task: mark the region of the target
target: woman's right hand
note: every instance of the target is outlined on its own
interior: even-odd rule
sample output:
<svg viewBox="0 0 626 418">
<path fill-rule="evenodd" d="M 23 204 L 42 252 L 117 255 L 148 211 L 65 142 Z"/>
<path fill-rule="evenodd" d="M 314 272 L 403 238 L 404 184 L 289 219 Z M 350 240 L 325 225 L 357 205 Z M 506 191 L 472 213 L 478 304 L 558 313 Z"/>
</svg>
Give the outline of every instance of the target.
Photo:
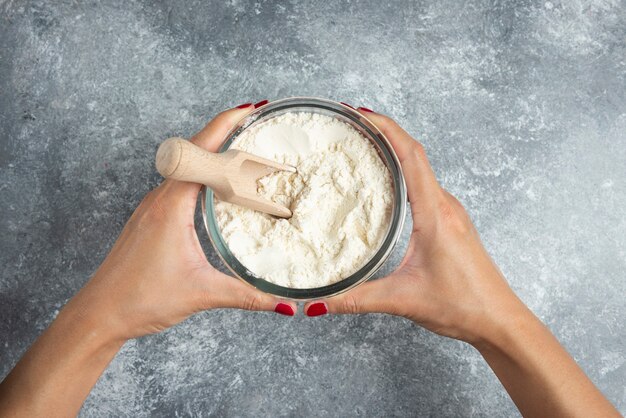
<svg viewBox="0 0 626 418">
<path fill-rule="evenodd" d="M 459 201 L 439 185 L 426 156 L 423 146 L 388 117 L 358 108 L 361 112 L 379 127 L 392 144 L 400 160 L 406 181 L 413 220 L 413 228 L 406 255 L 397 270 L 385 278 L 368 282 L 346 293 L 321 301 L 308 302 L 304 311 L 311 316 L 322 313 L 357 313 L 380 312 L 403 316 L 436 333 L 473 343 L 479 341 L 496 321 L 527 311 L 525 307 L 512 291 L 481 243 L 479 236 L 468 215 Z"/>
</svg>

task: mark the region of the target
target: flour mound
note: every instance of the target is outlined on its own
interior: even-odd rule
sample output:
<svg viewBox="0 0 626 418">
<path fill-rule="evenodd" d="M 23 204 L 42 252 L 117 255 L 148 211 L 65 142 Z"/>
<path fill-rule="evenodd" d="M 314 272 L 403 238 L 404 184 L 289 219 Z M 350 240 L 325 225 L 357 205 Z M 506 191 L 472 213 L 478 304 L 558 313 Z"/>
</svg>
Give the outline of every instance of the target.
<svg viewBox="0 0 626 418">
<path fill-rule="evenodd" d="M 318 114 L 301 112 L 284 114 L 255 125 L 243 132 L 230 147 L 297 167 L 297 173 L 279 172 L 263 178 L 258 182 L 258 192 L 263 196 L 291 208 L 293 215 L 291 219 L 282 219 L 217 200 L 215 206 L 218 225 L 229 248 L 242 264 L 257 276 L 278 285 L 294 288 L 311 288 L 329 285 L 349 276 L 369 261 L 380 247 L 389 226 L 393 201 L 391 175 L 371 143 L 353 127 L 333 117 Z"/>
</svg>

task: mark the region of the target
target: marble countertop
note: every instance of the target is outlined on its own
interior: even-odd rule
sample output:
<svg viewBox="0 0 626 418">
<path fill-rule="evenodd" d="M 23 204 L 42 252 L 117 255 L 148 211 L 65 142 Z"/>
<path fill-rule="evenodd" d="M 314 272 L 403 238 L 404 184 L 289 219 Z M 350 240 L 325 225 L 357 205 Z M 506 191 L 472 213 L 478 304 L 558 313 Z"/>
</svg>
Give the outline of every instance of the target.
<svg viewBox="0 0 626 418">
<path fill-rule="evenodd" d="M 0 377 L 5 376 L 28 347 L 99 265 L 142 196 L 160 181 L 152 163 L 157 145 L 170 135 L 190 136 L 220 110 L 246 102 L 300 95 L 325 97 L 371 108 L 391 116 L 423 142 L 440 182 L 467 207 L 486 245 L 519 296 L 544 321 L 609 399 L 626 414 L 626 25 L 626 6 L 617 0 L 533 1 L 422 1 L 410 2 L 242 1 L 25 1 L 0 0 Z M 478 353 L 463 343 L 436 336 L 403 319 L 380 315 L 286 318 L 267 313 L 213 311 L 197 315 L 167 332 L 128 342 L 99 381 L 80 413 L 85 417 L 118 416 L 518 416 L 516 408 Z M 407 239 L 406 234 L 382 274 L 400 260 Z M 197 227 L 210 261 L 219 264 L 201 228 Z"/>
</svg>

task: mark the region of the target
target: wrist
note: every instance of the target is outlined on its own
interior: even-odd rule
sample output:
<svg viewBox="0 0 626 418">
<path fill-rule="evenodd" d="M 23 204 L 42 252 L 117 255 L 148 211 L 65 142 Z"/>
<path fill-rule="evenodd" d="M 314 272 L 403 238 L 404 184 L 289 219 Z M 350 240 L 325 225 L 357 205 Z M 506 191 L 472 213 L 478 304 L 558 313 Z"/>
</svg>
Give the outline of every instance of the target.
<svg viewBox="0 0 626 418">
<path fill-rule="evenodd" d="M 111 322 L 106 309 L 101 308 L 97 305 L 82 300 L 80 292 L 60 311 L 56 321 L 60 327 L 72 329 L 74 334 L 81 335 L 85 343 L 90 345 L 93 349 L 97 349 L 109 347 L 120 347 L 125 343 L 126 339 L 116 332 L 116 327 Z"/>
<path fill-rule="evenodd" d="M 480 352 L 499 350 L 505 350 L 512 345 L 519 336 L 525 335 L 528 328 L 535 326 L 539 321 L 531 311 L 514 295 L 515 301 L 507 307 L 489 315 L 483 320 L 481 328 L 474 341 L 469 342 Z"/>
</svg>

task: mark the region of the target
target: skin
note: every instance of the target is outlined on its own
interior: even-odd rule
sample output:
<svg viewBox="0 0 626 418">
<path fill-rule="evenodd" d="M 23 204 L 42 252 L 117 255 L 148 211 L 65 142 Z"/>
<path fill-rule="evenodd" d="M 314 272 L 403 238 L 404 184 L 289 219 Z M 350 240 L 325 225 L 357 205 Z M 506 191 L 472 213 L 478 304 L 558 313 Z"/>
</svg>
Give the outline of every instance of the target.
<svg viewBox="0 0 626 418">
<path fill-rule="evenodd" d="M 468 342 L 478 349 L 501 381 L 524 416 L 620 416 L 550 333 L 514 294 L 482 245 L 476 231 L 461 204 L 438 185 L 422 146 L 390 119 L 378 114 L 359 109 L 379 127 L 392 143 L 401 161 L 407 183 L 414 225 L 407 254 L 397 271 L 386 278 L 366 283 L 340 296 L 306 304 L 305 311 L 320 303 L 331 313 L 357 313 L 380 312 L 403 316 L 436 333 Z M 131 217 L 110 253 L 93 277 L 66 306 L 0 385 L 0 417 L 75 416 L 95 382 L 127 339 L 163 331 L 202 309 L 235 308 L 272 311 L 281 302 L 296 312 L 294 302 L 281 301 L 217 271 L 206 260 L 194 228 L 193 216 L 200 185 L 167 180 L 145 198 Z M 191 140 L 210 151 L 215 151 L 231 126 L 254 108 L 250 106 L 221 113 Z"/>
<path fill-rule="evenodd" d="M 620 417 L 619 413 L 593 384 L 551 333 L 514 293 L 485 249 L 475 228 L 460 202 L 438 184 L 422 145 L 388 117 L 360 108 L 360 112 L 376 124 L 390 141 L 401 162 L 407 186 L 413 221 L 413 228 L 406 255 L 395 273 L 382 279 L 368 282 L 348 292 L 326 300 L 310 302 L 305 305 L 305 313 L 315 304 L 324 304 L 329 313 L 352 314 L 376 312 L 402 316 L 435 333 L 467 342 L 475 347 L 485 359 L 502 383 L 523 416 L 576 417 Z"/>
<path fill-rule="evenodd" d="M 218 308 L 235 308 L 259 311 L 273 311 L 280 301 L 296 311 L 296 303 L 281 301 L 217 270 L 208 263 L 195 232 L 194 213 L 200 185 L 166 180 L 146 196 L 130 218 L 110 253 L 89 282 L 73 297 L 0 385 L 0 417 L 75 416 L 98 378 L 126 340 L 161 331 L 200 311 Z M 255 107 L 250 106 L 244 109 L 233 109 L 220 114 L 191 140 L 210 151 L 216 150 L 231 127 Z"/>
</svg>

